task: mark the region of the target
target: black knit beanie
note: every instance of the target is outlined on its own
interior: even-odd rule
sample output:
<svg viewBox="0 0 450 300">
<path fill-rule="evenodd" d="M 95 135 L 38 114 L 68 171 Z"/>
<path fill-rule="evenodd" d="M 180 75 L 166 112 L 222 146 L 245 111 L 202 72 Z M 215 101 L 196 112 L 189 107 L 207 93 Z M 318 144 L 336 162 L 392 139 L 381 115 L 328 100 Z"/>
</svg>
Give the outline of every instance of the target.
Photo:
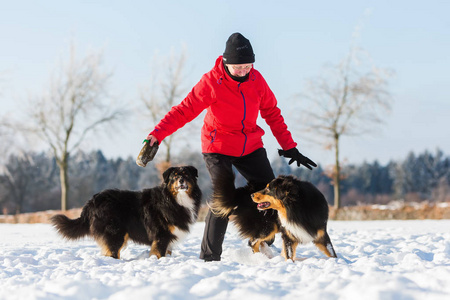
<svg viewBox="0 0 450 300">
<path fill-rule="evenodd" d="M 251 45 L 249 40 L 245 38 L 242 34 L 238 33 L 234 33 L 227 39 L 225 51 L 223 54 L 223 62 L 226 64 L 247 64 L 255 62 L 255 56 Z"/>
</svg>

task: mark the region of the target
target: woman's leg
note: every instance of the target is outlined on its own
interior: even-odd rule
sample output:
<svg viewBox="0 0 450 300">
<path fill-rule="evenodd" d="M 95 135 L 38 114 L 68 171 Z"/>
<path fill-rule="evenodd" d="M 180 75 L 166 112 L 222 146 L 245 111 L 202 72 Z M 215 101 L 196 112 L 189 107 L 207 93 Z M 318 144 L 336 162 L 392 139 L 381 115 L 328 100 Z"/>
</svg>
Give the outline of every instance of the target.
<svg viewBox="0 0 450 300">
<path fill-rule="evenodd" d="M 205 220 L 205 226 L 203 238 L 201 246 L 200 258 L 206 261 L 220 261 L 222 252 L 222 246 L 228 223 L 228 218 L 218 217 L 209 210 Z M 231 158 L 223 155 L 206 153 L 208 154 L 203 154 L 206 166 L 210 174 L 211 180 L 214 188 L 214 183 L 217 177 L 225 172 L 233 173 L 230 159 Z M 234 178 L 232 175 L 230 178 Z"/>
</svg>

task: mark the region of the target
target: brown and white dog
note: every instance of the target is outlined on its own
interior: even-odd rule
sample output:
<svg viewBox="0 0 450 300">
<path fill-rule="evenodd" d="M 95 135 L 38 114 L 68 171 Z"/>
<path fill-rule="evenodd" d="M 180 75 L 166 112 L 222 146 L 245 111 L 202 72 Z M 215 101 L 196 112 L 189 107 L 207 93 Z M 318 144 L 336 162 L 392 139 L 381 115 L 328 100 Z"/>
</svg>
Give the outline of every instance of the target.
<svg viewBox="0 0 450 300">
<path fill-rule="evenodd" d="M 327 225 L 329 209 L 327 202 L 324 196 L 314 185 L 309 182 L 301 181 L 291 176 L 279 176 L 268 184 L 265 189 L 254 193 L 251 196 L 254 202 L 256 202 L 258 210 L 265 210 L 272 209 L 277 211 L 279 220 L 281 225 L 280 230 L 282 235 L 283 243 L 282 255 L 286 260 L 289 259 L 295 260 L 297 245 L 312 242 L 328 257 L 337 257 L 327 231 Z"/>
</svg>

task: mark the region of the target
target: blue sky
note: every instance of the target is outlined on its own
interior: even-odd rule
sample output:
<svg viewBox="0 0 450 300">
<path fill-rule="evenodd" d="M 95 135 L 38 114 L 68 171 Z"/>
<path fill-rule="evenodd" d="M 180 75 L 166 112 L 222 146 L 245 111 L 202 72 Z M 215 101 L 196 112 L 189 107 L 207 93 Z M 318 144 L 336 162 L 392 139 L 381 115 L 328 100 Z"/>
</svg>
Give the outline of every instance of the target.
<svg viewBox="0 0 450 300">
<path fill-rule="evenodd" d="M 357 44 L 369 52 L 376 66 L 391 69 L 397 74 L 390 82 L 390 90 L 395 100 L 392 114 L 386 118 L 386 125 L 378 129 L 376 134 L 343 139 L 341 154 L 350 163 L 378 160 L 382 163 L 405 158 L 410 151 L 417 153 L 438 148 L 450 155 L 450 140 L 448 115 L 450 111 L 449 73 L 450 67 L 450 1 L 285 1 L 170 1 L 1 1 L 0 18 L 0 107 L 2 114 L 18 114 L 22 101 L 35 94 L 41 94 L 58 62 L 66 58 L 70 44 L 73 40 L 81 57 L 91 49 L 104 51 L 104 65 L 113 71 L 113 93 L 123 102 L 138 103 L 139 87 L 147 85 L 151 74 L 151 62 L 155 52 L 162 56 L 172 49 L 180 50 L 183 44 L 188 51 L 187 84 L 190 88 L 212 67 L 217 56 L 223 53 L 226 40 L 231 33 L 238 31 L 251 40 L 256 56 L 255 67 L 262 73 L 277 97 L 288 126 L 297 121 L 286 115 L 292 105 L 292 96 L 302 91 L 306 80 L 317 77 L 326 63 L 337 63 L 347 54 L 355 27 L 363 21 L 364 26 Z M 127 122 L 120 131 L 106 132 L 109 137 L 88 140 L 87 147 L 101 150 L 109 157 L 135 155 L 139 152 L 140 144 L 154 124 L 141 118 L 135 118 L 133 123 Z M 301 152 L 323 165 L 332 162 L 332 153 L 302 139 L 302 132 L 292 131 Z M 265 143 L 271 157 L 278 146 L 270 133 L 266 130 Z M 199 136 L 194 136 L 193 147 L 199 147 Z"/>
</svg>

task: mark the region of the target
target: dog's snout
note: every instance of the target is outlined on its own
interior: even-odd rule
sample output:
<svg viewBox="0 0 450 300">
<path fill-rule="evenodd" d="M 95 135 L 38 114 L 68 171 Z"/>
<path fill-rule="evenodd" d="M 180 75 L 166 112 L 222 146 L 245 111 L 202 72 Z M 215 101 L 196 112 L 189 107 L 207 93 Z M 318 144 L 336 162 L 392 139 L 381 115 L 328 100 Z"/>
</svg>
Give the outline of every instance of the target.
<svg viewBox="0 0 450 300">
<path fill-rule="evenodd" d="M 179 183 L 182 184 L 186 181 L 184 179 L 182 176 L 179 180 Z"/>
</svg>

